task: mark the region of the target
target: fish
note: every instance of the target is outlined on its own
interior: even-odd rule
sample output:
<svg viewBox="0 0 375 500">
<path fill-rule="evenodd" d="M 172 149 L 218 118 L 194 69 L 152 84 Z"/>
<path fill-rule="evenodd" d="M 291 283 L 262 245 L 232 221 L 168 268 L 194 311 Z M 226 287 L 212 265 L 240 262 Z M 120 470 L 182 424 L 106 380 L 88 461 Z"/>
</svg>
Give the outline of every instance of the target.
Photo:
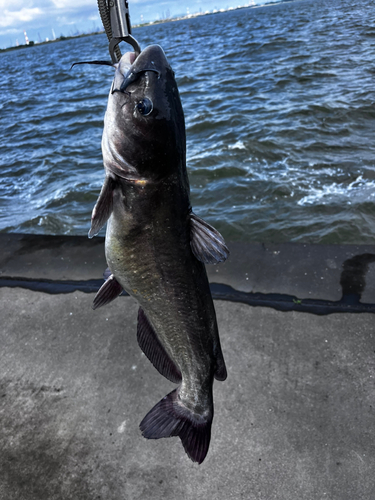
<svg viewBox="0 0 375 500">
<path fill-rule="evenodd" d="M 229 251 L 221 234 L 192 211 L 186 161 L 186 137 L 184 115 L 175 75 L 160 45 L 149 45 L 137 57 L 131 52 L 125 53 L 115 67 L 115 74 L 109 94 L 102 139 L 102 149 L 105 178 L 99 197 L 93 210 L 89 238 L 95 236 L 106 223 L 105 253 L 108 266 L 106 280 L 94 299 L 93 308 L 97 309 L 118 297 L 124 290 L 139 302 L 137 340 L 140 347 L 159 373 L 178 386 L 151 409 L 139 424 L 144 438 L 155 439 L 178 436 L 189 458 L 201 465 L 209 449 L 214 411 L 213 400 L 213 380 L 225 381 L 227 373 L 220 342 L 215 311 L 204 264 L 222 262 L 228 257 Z"/>
</svg>

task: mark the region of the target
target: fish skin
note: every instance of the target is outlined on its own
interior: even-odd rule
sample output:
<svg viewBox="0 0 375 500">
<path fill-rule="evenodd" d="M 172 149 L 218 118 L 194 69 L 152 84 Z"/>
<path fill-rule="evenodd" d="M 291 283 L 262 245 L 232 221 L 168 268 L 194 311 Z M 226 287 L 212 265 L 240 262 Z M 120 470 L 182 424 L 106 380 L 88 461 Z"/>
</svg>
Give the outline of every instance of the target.
<svg viewBox="0 0 375 500">
<path fill-rule="evenodd" d="M 92 228 L 97 232 L 108 218 L 105 246 L 106 258 L 114 283 L 118 284 L 137 300 L 141 307 L 138 322 L 138 340 L 145 353 L 162 374 L 174 381 L 181 380 L 180 385 L 156 405 L 146 416 L 140 425 L 143 435 L 148 438 L 179 436 L 188 455 L 194 461 L 202 463 L 208 451 L 213 413 L 212 379 L 226 380 L 226 370 L 219 339 L 215 311 L 204 263 L 194 255 L 191 244 L 193 232 L 191 220 L 192 216 L 189 194 L 189 184 L 186 167 L 186 142 L 184 117 L 176 81 L 162 49 L 154 44 L 146 48 L 135 61 L 126 53 L 117 66 L 113 84 L 109 97 L 102 142 L 103 159 L 106 172 L 106 180 L 93 214 Z M 137 103 L 146 98 L 153 102 L 152 112 L 144 117 L 137 109 Z M 118 92 L 129 70 L 136 74 L 138 78 L 129 78 L 130 83 L 124 92 Z M 205 222 L 204 240 L 210 247 L 208 226 Z M 194 228 L 199 227 L 199 218 L 194 216 Z M 223 257 L 216 260 L 226 259 L 227 251 L 224 243 Z M 217 233 L 215 244 L 221 235 Z"/>
</svg>

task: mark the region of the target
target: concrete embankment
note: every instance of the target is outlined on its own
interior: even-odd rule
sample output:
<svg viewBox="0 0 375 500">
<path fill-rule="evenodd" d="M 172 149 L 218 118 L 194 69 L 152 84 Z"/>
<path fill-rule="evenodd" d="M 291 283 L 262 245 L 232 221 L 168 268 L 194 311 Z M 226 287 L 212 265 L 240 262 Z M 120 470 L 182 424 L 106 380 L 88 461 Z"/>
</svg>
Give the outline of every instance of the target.
<svg viewBox="0 0 375 500">
<path fill-rule="evenodd" d="M 201 467 L 188 460 L 178 438 L 150 441 L 143 438 L 137 426 L 147 412 L 174 386 L 158 374 L 139 348 L 136 339 L 137 304 L 125 296 L 94 312 L 90 307 L 105 267 L 103 239 L 97 238 L 1 234 L 0 239 L 1 350 L 0 359 L 0 500 L 14 500 L 227 499 L 279 500 L 369 500 L 375 496 L 374 406 L 375 402 L 375 246 L 339 246 L 232 244 L 230 260 L 222 265 L 208 267 L 228 374 L 226 382 L 214 382 L 215 414 L 210 451 Z"/>
</svg>

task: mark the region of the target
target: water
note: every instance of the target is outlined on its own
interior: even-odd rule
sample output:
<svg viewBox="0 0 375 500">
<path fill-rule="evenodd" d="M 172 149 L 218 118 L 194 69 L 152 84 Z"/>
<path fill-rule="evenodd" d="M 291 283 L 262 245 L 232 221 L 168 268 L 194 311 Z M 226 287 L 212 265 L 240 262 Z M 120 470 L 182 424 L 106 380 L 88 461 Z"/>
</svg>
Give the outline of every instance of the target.
<svg viewBox="0 0 375 500">
<path fill-rule="evenodd" d="M 316 243 L 373 243 L 375 231 L 375 11 L 372 0 L 300 1 L 253 9 L 246 9 L 136 29 L 133 33 L 143 47 L 154 42 L 162 45 L 176 74 L 185 114 L 187 133 L 187 155 L 194 211 L 218 228 L 228 240 L 275 242 L 292 241 Z M 87 234 L 92 208 L 97 198 L 104 176 L 100 146 L 106 102 L 113 74 L 110 67 L 80 66 L 69 71 L 71 63 L 78 60 L 109 59 L 105 34 L 1 53 L 0 105 L 1 145 L 0 231 L 54 234 Z"/>
</svg>

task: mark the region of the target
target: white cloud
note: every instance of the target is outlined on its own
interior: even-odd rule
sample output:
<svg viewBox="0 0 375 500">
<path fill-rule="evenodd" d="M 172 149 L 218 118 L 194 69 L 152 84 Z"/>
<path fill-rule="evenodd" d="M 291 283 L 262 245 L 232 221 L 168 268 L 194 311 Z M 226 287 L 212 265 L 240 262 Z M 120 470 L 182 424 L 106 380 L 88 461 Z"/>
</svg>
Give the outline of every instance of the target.
<svg viewBox="0 0 375 500">
<path fill-rule="evenodd" d="M 7 0 L 0 0 L 0 7 L 1 11 L 7 10 L 11 9 L 13 11 L 17 10 L 21 10 L 23 7 L 28 8 L 29 8 L 33 7 L 34 1 L 32 0 L 13 0 L 10 6 L 10 2 Z"/>
<path fill-rule="evenodd" d="M 69 10 L 73 10 L 80 9 L 85 6 L 91 7 L 96 3 L 91 0 L 78 0 L 80 1 L 74 0 L 52 0 L 53 3 L 57 9 Z"/>
<path fill-rule="evenodd" d="M 36 30 L 43 29 L 43 26 L 54 26 L 63 24 L 67 25 L 91 22 L 99 22 L 98 10 L 95 0 L 0 0 L 0 36 L 10 34 L 12 29 L 27 30 Z"/>
<path fill-rule="evenodd" d="M 37 7 L 32 8 L 23 8 L 18 11 L 13 11 L 5 10 L 0 18 L 0 27 L 5 27 L 17 25 L 22 22 L 29 22 L 43 15 L 43 11 Z"/>
</svg>

